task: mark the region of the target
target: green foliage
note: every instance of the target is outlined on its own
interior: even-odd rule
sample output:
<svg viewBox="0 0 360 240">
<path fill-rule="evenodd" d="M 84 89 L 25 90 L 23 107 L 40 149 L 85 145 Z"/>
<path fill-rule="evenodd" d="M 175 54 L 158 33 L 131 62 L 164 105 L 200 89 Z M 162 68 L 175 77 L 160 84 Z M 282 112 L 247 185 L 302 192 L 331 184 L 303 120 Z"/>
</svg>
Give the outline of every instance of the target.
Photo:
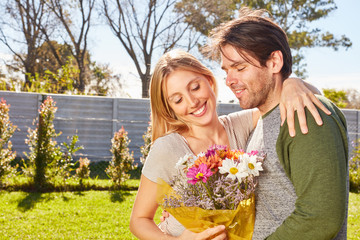
<svg viewBox="0 0 360 240">
<path fill-rule="evenodd" d="M 8 80 L 4 79 L 0 79 L 0 91 L 16 91 L 17 86 L 19 85 L 18 82 L 15 81 L 11 79 Z"/>
<path fill-rule="evenodd" d="M 27 74 L 30 84 L 25 86 L 24 91 L 28 92 L 47 93 L 71 93 L 76 94 L 77 92 L 74 87 L 74 80 L 78 73 L 78 70 L 74 66 L 70 64 L 70 58 L 65 65 L 61 66 L 61 69 L 57 70 L 57 74 L 47 69 L 42 76 L 37 72 L 33 77 L 31 74 Z"/>
<path fill-rule="evenodd" d="M 73 135 L 71 138 L 70 143 L 63 142 L 62 144 L 66 149 L 63 153 L 62 157 L 57 160 L 56 165 L 54 169 L 55 175 L 56 176 L 61 178 L 63 182 L 64 190 L 68 189 L 65 182 L 73 176 L 72 172 L 74 171 L 75 162 L 73 157 L 75 153 L 81 149 L 83 149 L 83 146 L 76 146 L 76 145 L 78 141 L 78 135 Z M 67 138 L 69 141 L 69 136 Z"/>
<path fill-rule="evenodd" d="M 49 183 L 48 181 L 55 175 L 53 169 L 63 156 L 60 147 L 54 139 L 62 133 L 56 133 L 53 123 L 55 113 L 57 110 L 55 103 L 51 97 L 48 97 L 40 106 L 38 123 L 36 129 L 28 129 L 28 138 L 25 142 L 29 145 L 30 154 L 24 153 L 29 160 L 29 165 L 24 164 L 24 172 L 33 178 L 35 186 L 40 190 L 46 187 Z"/>
<path fill-rule="evenodd" d="M 15 171 L 14 170 L 10 164 L 12 160 L 14 160 L 16 156 L 16 152 L 12 152 L 12 144 L 10 140 L 17 127 L 11 123 L 9 116 L 10 105 L 6 104 L 6 100 L 2 99 L 1 98 L 0 105 L 0 188 L 2 185 L 2 178 L 7 175 Z"/>
<path fill-rule="evenodd" d="M 144 141 L 144 145 L 140 147 L 140 151 L 142 155 L 142 157 L 140 159 L 141 163 L 145 164 L 144 163 L 147 157 L 151 147 L 151 140 L 152 128 L 150 123 L 149 126 L 148 125 L 147 130 L 142 137 Z"/>
<path fill-rule="evenodd" d="M 350 191 L 355 192 L 360 192 L 360 139 L 357 139 L 357 140 L 353 142 L 353 148 L 354 146 L 353 155 L 350 160 L 349 165 L 349 169 L 350 187 Z"/>
<path fill-rule="evenodd" d="M 84 148 L 82 147 L 84 146 L 76 146 L 76 145 L 78 141 L 78 135 L 73 135 L 71 138 L 70 143 L 63 142 L 62 145 L 65 146 L 66 150 L 63 155 L 63 156 L 57 163 L 57 168 L 56 166 L 57 172 L 58 170 L 57 175 L 60 175 L 65 180 L 71 177 L 71 172 L 75 164 L 74 158 L 74 154 L 78 151 Z M 69 137 L 66 138 L 69 140 Z"/>
<path fill-rule="evenodd" d="M 342 90 L 336 91 L 338 90 L 332 89 L 323 89 L 324 96 L 330 100 L 334 103 L 340 108 L 344 108 L 347 107 L 348 101 L 346 94 L 346 92 Z"/>
<path fill-rule="evenodd" d="M 337 9 L 334 0 L 315 0 L 311 1 L 301 0 L 291 0 L 287 1 L 281 0 L 226 0 L 222 1 L 214 0 L 201 0 L 197 1 L 187 0 L 181 0 L 174 6 L 177 13 L 185 16 L 185 22 L 191 25 L 196 31 L 200 32 L 205 36 L 209 35 L 210 30 L 222 23 L 235 18 L 238 16 L 238 11 L 243 5 L 253 9 L 265 9 L 272 15 L 274 19 L 284 30 L 287 34 L 290 46 L 293 51 L 293 57 L 294 73 L 299 77 L 306 77 L 306 69 L 305 56 L 302 49 L 317 47 L 329 47 L 336 51 L 341 47 L 346 49 L 350 48 L 352 44 L 349 38 L 343 35 L 339 37 L 334 36 L 333 34 L 310 26 L 311 22 L 327 17 L 332 12 Z"/>
<path fill-rule="evenodd" d="M 109 176 L 113 182 L 115 188 L 120 188 L 123 182 L 127 180 L 130 176 L 129 171 L 134 169 L 134 162 L 133 153 L 130 154 L 128 146 L 130 142 L 128 138 L 127 133 L 122 126 L 122 128 L 119 131 L 115 133 L 111 141 L 112 142 L 111 151 L 113 155 L 106 172 Z"/>
</svg>

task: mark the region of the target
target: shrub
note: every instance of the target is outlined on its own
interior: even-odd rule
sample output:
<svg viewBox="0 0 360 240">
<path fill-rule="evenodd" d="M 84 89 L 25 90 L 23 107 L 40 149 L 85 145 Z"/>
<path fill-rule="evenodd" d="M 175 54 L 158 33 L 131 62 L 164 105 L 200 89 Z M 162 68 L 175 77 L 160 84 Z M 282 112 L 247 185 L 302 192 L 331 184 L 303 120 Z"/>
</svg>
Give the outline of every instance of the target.
<svg viewBox="0 0 360 240">
<path fill-rule="evenodd" d="M 353 153 L 353 155 L 350 160 L 349 165 L 349 173 L 350 187 L 350 191 L 353 192 L 360 192 L 360 138 L 352 142 L 354 148 Z"/>
<path fill-rule="evenodd" d="M 144 141 L 144 145 L 140 147 L 140 151 L 142 155 L 142 157 L 140 157 L 140 160 L 143 165 L 147 157 L 150 150 L 151 144 L 151 140 L 152 128 L 150 123 L 149 126 L 148 125 L 147 130 L 142 137 Z"/>
<path fill-rule="evenodd" d="M 89 178 L 90 174 L 90 160 L 87 158 L 80 158 L 79 161 L 79 166 L 76 170 L 76 176 L 80 179 L 79 182 L 80 185 L 83 185 L 83 179 Z"/>
<path fill-rule="evenodd" d="M 63 156 L 60 147 L 54 139 L 62 133 L 56 133 L 53 123 L 55 112 L 57 111 L 56 104 L 50 96 L 40 105 L 38 123 L 36 129 L 28 129 L 28 139 L 24 140 L 29 145 L 30 154 L 24 153 L 29 160 L 29 164 L 24 164 L 24 170 L 29 176 L 33 178 L 34 183 L 37 190 L 41 190 L 48 184 L 48 180 L 54 176 L 55 172 L 53 171 L 56 164 Z"/>
<path fill-rule="evenodd" d="M 0 188 L 2 185 L 2 181 L 3 177 L 13 172 L 14 170 L 11 166 L 10 164 L 12 160 L 14 160 L 16 156 L 16 152 L 12 152 L 12 144 L 10 140 L 10 139 L 15 131 L 16 130 L 16 126 L 12 124 L 9 118 L 9 113 L 10 105 L 7 105 L 5 100 L 1 99 L 0 104 Z"/>
<path fill-rule="evenodd" d="M 54 170 L 56 176 L 61 178 L 63 182 L 63 186 L 65 191 L 66 189 L 66 180 L 72 177 L 75 170 L 75 166 L 76 162 L 75 162 L 73 157 L 75 153 L 81 149 L 83 149 L 83 146 L 76 146 L 76 145 L 78 141 L 78 135 L 73 135 L 69 143 L 63 142 L 62 144 L 65 148 L 61 158 L 57 159 L 56 165 Z M 67 139 L 69 140 L 70 138 L 68 135 Z"/>
<path fill-rule="evenodd" d="M 135 168 L 134 163 L 133 153 L 130 154 L 128 146 L 130 142 L 128 138 L 127 133 L 122 126 L 122 128 L 119 131 L 115 133 L 111 141 L 112 143 L 111 150 L 112 154 L 112 158 L 106 171 L 106 172 L 113 182 L 115 188 L 120 188 L 122 183 L 127 180 L 131 176 L 127 173 Z"/>
</svg>

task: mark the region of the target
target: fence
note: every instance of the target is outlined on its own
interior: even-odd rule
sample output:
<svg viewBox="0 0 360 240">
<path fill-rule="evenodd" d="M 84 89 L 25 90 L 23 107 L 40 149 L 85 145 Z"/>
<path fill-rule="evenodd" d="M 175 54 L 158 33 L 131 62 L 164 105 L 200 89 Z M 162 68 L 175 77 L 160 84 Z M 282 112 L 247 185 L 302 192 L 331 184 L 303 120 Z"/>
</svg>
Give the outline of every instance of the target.
<svg viewBox="0 0 360 240">
<path fill-rule="evenodd" d="M 142 137 L 146 130 L 148 125 L 150 113 L 149 103 L 149 99 L 132 99 L 103 97 L 83 96 L 75 96 L 51 94 L 44 95 L 36 93 L 18 93 L 14 92 L 0 91 L 0 98 L 5 99 L 10 106 L 10 120 L 18 127 L 19 131 L 16 131 L 12 138 L 13 148 L 17 153 L 17 157 L 24 157 L 24 152 L 29 152 L 28 147 L 24 141 L 27 137 L 27 128 L 34 128 L 33 122 L 38 116 L 38 110 L 43 98 L 50 95 L 54 100 L 58 109 L 55 115 L 54 123 L 56 131 L 62 133 L 57 139 L 58 143 L 68 142 L 67 137 L 77 134 L 79 138 L 78 144 L 85 148 L 77 152 L 77 155 L 87 157 L 93 162 L 109 161 L 111 158 L 110 148 L 112 135 L 122 127 L 127 131 L 130 141 L 129 148 L 134 154 L 135 161 L 138 162 L 141 156 L 140 149 L 144 142 Z M 360 137 L 360 126 L 359 111 L 343 109 L 347 121 L 350 142 Z M 222 103 L 218 105 L 218 111 L 219 115 L 241 110 L 238 104 L 224 104 Z"/>
</svg>

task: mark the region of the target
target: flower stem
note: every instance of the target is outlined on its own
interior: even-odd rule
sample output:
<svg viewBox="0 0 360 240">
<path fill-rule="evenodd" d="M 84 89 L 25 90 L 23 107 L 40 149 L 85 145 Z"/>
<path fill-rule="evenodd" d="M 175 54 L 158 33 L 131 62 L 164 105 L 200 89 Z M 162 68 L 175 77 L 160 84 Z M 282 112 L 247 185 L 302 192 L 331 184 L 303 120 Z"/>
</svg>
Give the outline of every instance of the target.
<svg viewBox="0 0 360 240">
<path fill-rule="evenodd" d="M 207 187 L 205 183 L 201 181 L 200 183 L 201 183 L 206 190 L 207 192 L 207 194 L 213 203 L 215 208 L 217 208 L 215 206 L 215 202 L 212 196 L 210 191 Z"/>
</svg>

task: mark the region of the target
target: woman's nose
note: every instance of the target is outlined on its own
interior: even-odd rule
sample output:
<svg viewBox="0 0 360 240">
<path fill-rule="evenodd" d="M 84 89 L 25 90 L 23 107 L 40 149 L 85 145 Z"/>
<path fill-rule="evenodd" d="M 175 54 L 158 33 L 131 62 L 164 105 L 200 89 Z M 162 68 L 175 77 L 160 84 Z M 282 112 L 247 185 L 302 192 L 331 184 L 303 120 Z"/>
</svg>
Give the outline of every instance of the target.
<svg viewBox="0 0 360 240">
<path fill-rule="evenodd" d="M 189 94 L 188 100 L 190 107 L 197 107 L 200 101 L 199 100 L 195 95 L 191 94 Z"/>
</svg>

